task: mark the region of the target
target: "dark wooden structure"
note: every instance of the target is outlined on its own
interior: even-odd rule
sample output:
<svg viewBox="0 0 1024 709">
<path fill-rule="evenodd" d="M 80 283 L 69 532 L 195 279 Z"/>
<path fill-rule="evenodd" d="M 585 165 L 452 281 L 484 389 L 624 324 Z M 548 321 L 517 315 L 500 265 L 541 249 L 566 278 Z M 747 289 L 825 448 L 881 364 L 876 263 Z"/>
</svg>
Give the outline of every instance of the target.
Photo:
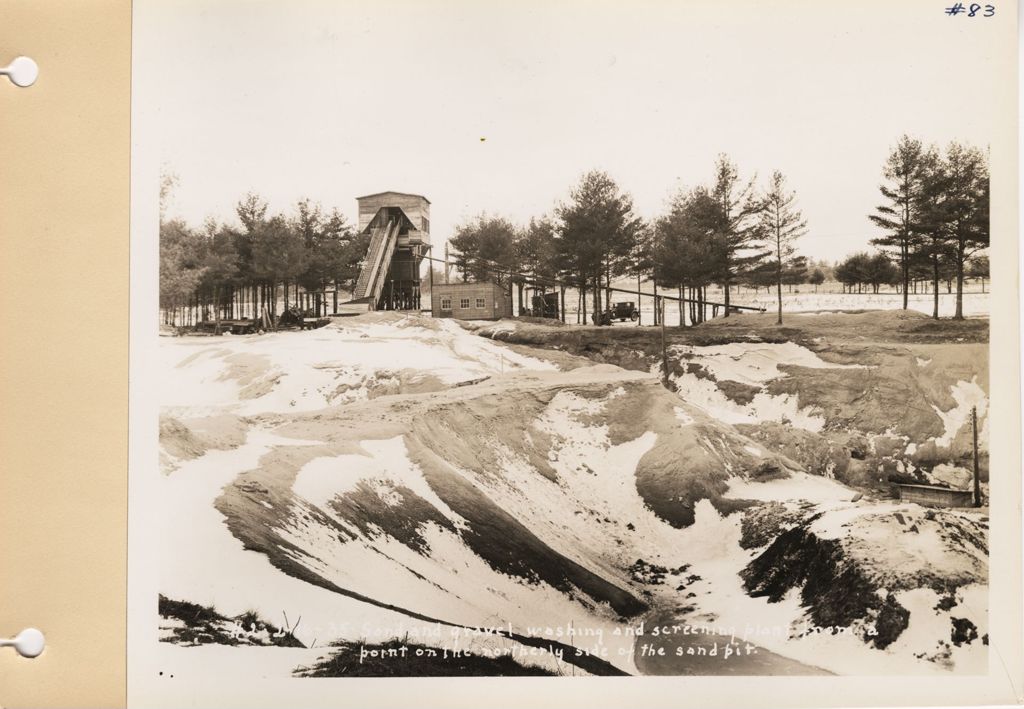
<svg viewBox="0 0 1024 709">
<path fill-rule="evenodd" d="M 974 495 L 972 491 L 966 490 L 959 490 L 943 487 L 930 485 L 910 484 L 898 483 L 900 500 L 917 503 L 924 506 L 937 507 L 965 507 L 972 506 L 974 502 Z"/>
<path fill-rule="evenodd" d="M 530 301 L 531 305 L 524 314 L 536 317 L 552 319 L 560 319 L 560 295 L 556 290 L 551 292 L 539 292 L 531 296 Z"/>
<path fill-rule="evenodd" d="M 366 310 L 419 310 L 421 306 L 420 279 L 420 265 L 430 246 L 430 201 L 420 195 L 389 191 L 358 197 L 359 231 L 370 235 L 370 243 L 356 284 L 352 302 L 346 305 L 365 305 Z"/>
</svg>

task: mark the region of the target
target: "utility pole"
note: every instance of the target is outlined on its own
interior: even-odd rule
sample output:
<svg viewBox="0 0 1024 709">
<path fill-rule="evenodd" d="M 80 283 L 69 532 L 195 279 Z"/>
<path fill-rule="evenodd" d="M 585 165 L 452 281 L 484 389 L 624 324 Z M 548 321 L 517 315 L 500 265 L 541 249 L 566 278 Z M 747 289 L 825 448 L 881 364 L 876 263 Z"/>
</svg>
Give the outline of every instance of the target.
<svg viewBox="0 0 1024 709">
<path fill-rule="evenodd" d="M 428 261 L 428 272 L 430 296 L 431 313 L 433 316 L 433 305 L 435 296 L 434 289 L 434 271 L 432 262 Z M 422 309 L 422 302 L 420 306 Z"/>
<path fill-rule="evenodd" d="M 669 377 L 666 336 L 664 310 L 664 304 L 665 302 L 663 298 L 657 298 L 656 307 L 659 313 L 661 325 L 662 359 L 662 382 L 665 387 L 669 389 Z"/>
<path fill-rule="evenodd" d="M 638 316 L 637 325 L 642 327 L 642 308 L 641 285 L 641 276 L 639 272 L 637 274 L 637 301 L 636 305 Z"/>
<path fill-rule="evenodd" d="M 978 442 L 977 417 L 977 411 L 976 407 L 972 407 L 972 422 L 973 444 L 974 493 L 974 503 L 975 507 L 982 507 L 980 480 Z"/>
<path fill-rule="evenodd" d="M 449 285 L 449 246 L 446 240 L 444 251 L 444 281 L 445 285 Z"/>
</svg>

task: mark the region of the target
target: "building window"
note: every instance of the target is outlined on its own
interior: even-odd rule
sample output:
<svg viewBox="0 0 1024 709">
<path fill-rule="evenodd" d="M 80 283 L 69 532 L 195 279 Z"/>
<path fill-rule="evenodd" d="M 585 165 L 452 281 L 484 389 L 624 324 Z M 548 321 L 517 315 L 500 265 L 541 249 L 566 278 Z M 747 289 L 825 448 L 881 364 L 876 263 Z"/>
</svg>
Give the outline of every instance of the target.
<svg viewBox="0 0 1024 709">
<path fill-rule="evenodd" d="M 476 298 L 476 308 L 481 309 L 485 308 L 486 306 L 485 304 L 486 302 L 484 298 Z"/>
<path fill-rule="evenodd" d="M 464 309 L 468 309 L 470 306 L 470 299 L 468 298 L 461 298 L 460 301 L 460 308 Z"/>
<path fill-rule="evenodd" d="M 452 308 L 452 301 L 450 297 L 443 297 L 441 300 L 441 310 L 446 311 L 450 311 Z"/>
</svg>

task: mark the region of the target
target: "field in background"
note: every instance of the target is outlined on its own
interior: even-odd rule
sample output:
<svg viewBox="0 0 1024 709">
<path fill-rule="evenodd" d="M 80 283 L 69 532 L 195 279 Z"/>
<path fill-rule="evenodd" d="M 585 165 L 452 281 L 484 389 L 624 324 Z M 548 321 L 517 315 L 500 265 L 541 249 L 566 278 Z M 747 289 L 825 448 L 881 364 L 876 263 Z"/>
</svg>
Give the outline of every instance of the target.
<svg viewBox="0 0 1024 709">
<path fill-rule="evenodd" d="M 902 308 L 902 295 L 896 292 L 866 293 L 816 292 L 806 290 L 802 292 L 783 292 L 783 313 L 805 313 L 821 311 L 891 310 Z M 762 289 L 758 292 L 745 288 L 731 296 L 731 304 L 763 308 L 773 313 L 777 306 L 774 294 Z M 969 317 L 988 316 L 990 307 L 990 293 L 970 292 L 963 295 L 964 316 Z M 913 294 L 909 296 L 909 309 L 931 315 L 933 307 L 933 294 Z M 956 295 L 940 292 L 939 317 L 952 317 L 955 311 Z M 653 298 L 646 296 L 640 299 L 641 324 L 648 325 L 653 324 L 654 308 Z M 577 296 L 575 291 L 566 291 L 566 322 L 576 323 L 577 313 Z M 666 301 L 666 325 L 677 325 L 679 321 L 678 304 L 674 301 Z M 637 300 L 636 296 L 623 293 L 613 293 L 612 302 Z M 709 300 L 721 302 L 722 292 L 714 289 L 708 293 Z M 616 321 L 615 325 L 635 325 L 630 322 L 622 323 Z M 645 284 L 642 290 L 649 292 L 650 286 Z M 663 295 L 673 295 L 664 290 Z M 686 324 L 691 324 L 687 314 Z"/>
</svg>

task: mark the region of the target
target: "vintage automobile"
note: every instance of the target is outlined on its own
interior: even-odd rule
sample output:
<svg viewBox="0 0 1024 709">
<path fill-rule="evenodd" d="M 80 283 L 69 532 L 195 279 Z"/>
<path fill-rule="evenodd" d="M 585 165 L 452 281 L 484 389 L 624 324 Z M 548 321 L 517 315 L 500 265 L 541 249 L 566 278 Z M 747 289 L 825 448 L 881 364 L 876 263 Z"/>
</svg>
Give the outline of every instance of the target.
<svg viewBox="0 0 1024 709">
<path fill-rule="evenodd" d="M 619 302 L 613 303 L 612 312 L 612 318 L 623 322 L 626 320 L 636 321 L 639 317 L 639 313 L 633 301 Z"/>
</svg>

